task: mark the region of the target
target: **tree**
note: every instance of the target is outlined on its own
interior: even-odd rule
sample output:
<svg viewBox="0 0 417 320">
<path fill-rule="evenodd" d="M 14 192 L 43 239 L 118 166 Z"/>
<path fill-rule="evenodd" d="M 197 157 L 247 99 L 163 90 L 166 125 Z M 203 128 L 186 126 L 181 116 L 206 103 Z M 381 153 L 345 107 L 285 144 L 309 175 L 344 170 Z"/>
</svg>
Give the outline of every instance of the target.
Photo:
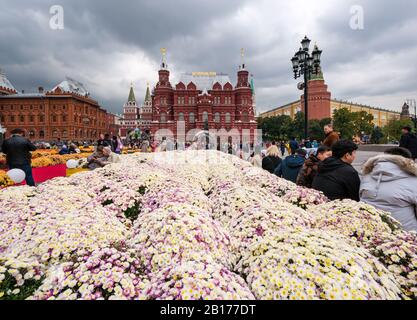
<svg viewBox="0 0 417 320">
<path fill-rule="evenodd" d="M 309 136 L 311 140 L 323 141 L 325 138 L 324 127 L 327 125 L 332 123 L 332 119 L 330 118 L 325 118 L 320 120 L 316 119 L 309 120 Z"/>
<path fill-rule="evenodd" d="M 290 116 L 284 115 L 277 116 L 266 118 L 258 118 L 258 129 L 261 129 L 263 133 L 263 139 L 271 141 L 289 140 L 292 136 L 302 141 L 304 137 L 304 130 L 305 116 L 303 112 L 297 112 L 293 121 Z M 323 141 L 324 137 L 324 126 L 332 122 L 332 118 L 327 118 L 320 120 L 314 119 L 309 121 L 309 137 L 313 140 Z"/>
<path fill-rule="evenodd" d="M 277 116 L 266 118 L 258 118 L 258 128 L 262 130 L 263 135 L 263 139 L 272 141 L 285 140 L 289 138 L 291 127 L 292 129 L 292 122 L 291 117 L 286 115 Z"/>
<path fill-rule="evenodd" d="M 334 129 L 339 132 L 342 138 L 345 139 L 352 140 L 353 136 L 355 135 L 354 114 L 351 112 L 346 108 L 340 108 L 342 109 L 335 110 L 334 113 L 333 121 Z"/>
<path fill-rule="evenodd" d="M 290 116 L 284 115 L 282 115 L 280 119 L 280 124 L 281 128 L 280 132 L 280 136 L 278 140 L 287 140 L 290 138 L 292 126 L 293 126 L 293 121 Z"/>
<path fill-rule="evenodd" d="M 389 143 L 389 142 L 394 141 L 399 141 L 402 134 L 401 130 L 402 130 L 403 127 L 408 126 L 413 127 L 413 123 L 411 119 L 406 119 L 408 120 L 391 120 L 383 129 L 383 133 L 386 139 L 385 141 Z"/>
<path fill-rule="evenodd" d="M 324 131 L 324 127 L 327 125 L 332 123 L 332 118 L 324 118 L 320 120 L 320 125 L 323 131 Z"/>
<path fill-rule="evenodd" d="M 302 112 L 297 112 L 293 121 L 292 126 L 289 132 L 290 134 L 290 138 L 293 137 L 295 137 L 300 140 L 304 138 L 305 120 L 305 114 Z"/>
<path fill-rule="evenodd" d="M 311 140 L 315 140 L 320 141 L 324 140 L 324 129 L 323 131 L 324 126 L 322 126 L 321 121 L 316 119 L 313 119 L 309 121 L 309 136 Z"/>
<path fill-rule="evenodd" d="M 376 144 L 380 144 L 384 135 L 382 129 L 378 126 L 377 126 L 372 130 L 371 137 L 371 143 Z"/>
<path fill-rule="evenodd" d="M 362 137 L 363 134 L 371 134 L 372 130 L 374 129 L 374 125 L 373 122 L 374 118 L 373 115 L 364 111 L 360 111 L 362 112 L 357 112 L 353 113 L 353 124 L 355 132 L 354 133 L 358 136 Z"/>
</svg>

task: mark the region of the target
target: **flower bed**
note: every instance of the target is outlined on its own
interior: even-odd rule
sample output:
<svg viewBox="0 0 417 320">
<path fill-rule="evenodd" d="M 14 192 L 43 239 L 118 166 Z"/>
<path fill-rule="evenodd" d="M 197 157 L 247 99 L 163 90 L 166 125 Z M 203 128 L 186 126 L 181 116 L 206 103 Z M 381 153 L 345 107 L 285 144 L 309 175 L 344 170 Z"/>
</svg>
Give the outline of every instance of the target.
<svg viewBox="0 0 417 320">
<path fill-rule="evenodd" d="M 38 157 L 32 160 L 33 176 L 36 183 L 41 183 L 54 178 L 59 177 L 64 177 L 75 173 L 83 170 L 78 170 L 68 171 L 66 168 L 66 162 L 69 160 L 78 160 L 79 168 L 81 168 L 85 163 L 85 155 L 80 154 L 62 155 L 54 154 L 56 155 L 51 155 Z M 0 188 L 8 187 L 14 185 L 14 182 L 7 176 L 7 172 L 4 170 L 0 170 Z M 21 185 L 25 185 L 24 181 Z"/>
<path fill-rule="evenodd" d="M 0 189 L 3 188 L 10 186 L 12 186 L 14 183 L 8 176 L 6 171 L 0 170 Z"/>
<path fill-rule="evenodd" d="M 85 158 L 90 154 L 94 152 L 94 150 L 89 151 L 85 153 L 75 154 L 63 155 L 59 155 L 57 150 L 38 150 L 31 153 L 32 155 L 32 167 L 35 168 L 44 167 L 62 164 L 65 164 L 67 161 L 72 159 L 77 160 Z M 6 156 L 0 156 L 0 169 L 7 170 L 6 160 Z"/>
<path fill-rule="evenodd" d="M 212 151 L 188 151 L 183 152 L 125 155 L 118 164 L 112 164 L 101 169 L 47 181 L 36 188 L 14 187 L 0 190 L 0 299 L 83 299 L 90 300 L 113 299 L 378 299 L 416 299 L 417 235 L 401 231 L 399 225 L 387 214 L 367 205 L 350 202 L 331 202 L 316 191 L 299 188 L 293 184 L 253 167 L 233 156 Z"/>
<path fill-rule="evenodd" d="M 34 168 L 38 168 L 52 166 L 64 164 L 69 160 L 79 160 L 87 157 L 86 156 L 85 154 L 70 154 L 68 155 L 53 155 L 42 157 L 32 160 L 32 167 Z"/>
</svg>

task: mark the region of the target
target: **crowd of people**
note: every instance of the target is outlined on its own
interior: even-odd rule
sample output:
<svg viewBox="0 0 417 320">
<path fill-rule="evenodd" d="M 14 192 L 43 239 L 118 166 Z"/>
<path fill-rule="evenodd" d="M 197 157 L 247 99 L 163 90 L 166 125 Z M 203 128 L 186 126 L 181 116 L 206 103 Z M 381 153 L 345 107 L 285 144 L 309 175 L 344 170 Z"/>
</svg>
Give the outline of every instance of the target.
<svg viewBox="0 0 417 320">
<path fill-rule="evenodd" d="M 304 187 L 311 188 L 321 191 L 331 200 L 346 199 L 365 202 L 392 213 L 395 218 L 402 223 L 405 230 L 412 231 L 417 231 L 417 215 L 416 211 L 417 201 L 417 167 L 415 161 L 417 157 L 417 136 L 413 134 L 411 127 L 404 127 L 399 147 L 390 148 L 383 154 L 371 158 L 363 165 L 362 177 L 352 165 L 355 160 L 358 147 L 355 143 L 349 140 L 341 140 L 338 133 L 334 131 L 330 124 L 324 127 L 326 138 L 321 144 L 314 140 L 306 139 L 298 143 L 294 137 L 288 142 L 283 141 L 266 144 L 238 144 L 230 142 L 217 146 L 218 150 L 238 156 L 243 159 L 250 161 L 254 166 L 261 167 L 271 173 Z M 87 158 L 87 166 L 91 171 L 120 161 L 119 156 L 124 148 L 124 144 L 128 144 L 131 148 L 138 148 L 143 152 L 182 150 L 199 148 L 198 142 L 184 144 L 165 138 L 159 143 L 150 139 L 142 139 L 138 141 L 124 141 L 118 136 L 111 137 L 107 134 L 102 136 L 95 142 L 86 143 L 95 146 L 94 153 Z M 6 156 L 7 165 L 11 169 L 20 169 L 24 171 L 26 176 L 26 183 L 30 186 L 35 186 L 31 165 L 31 152 L 36 150 L 37 146 L 24 137 L 24 130 L 16 129 L 11 132 L 12 136 L 3 142 L 2 151 Z M 81 144 L 76 142 L 62 142 L 58 139 L 52 146 L 60 149 L 59 154 L 71 154 L 80 152 L 79 147 L 85 146 L 86 142 Z M 204 148 L 210 147 L 204 143 L 199 147 Z"/>
<path fill-rule="evenodd" d="M 253 165 L 261 167 L 271 173 L 304 187 L 311 188 L 321 191 L 331 200 L 339 200 L 348 199 L 364 202 L 391 213 L 395 219 L 399 221 L 406 231 L 417 231 L 417 209 L 417 166 L 415 162 L 417 155 L 417 136 L 411 133 L 411 127 L 404 127 L 400 147 L 389 148 L 385 153 L 371 158 L 364 164 L 361 177 L 352 165 L 356 158 L 357 144 L 349 140 L 341 140 L 330 124 L 324 128 L 326 138 L 314 152 L 309 152 L 305 141 L 302 149 L 295 139 L 291 139 L 289 146 L 289 155 L 281 159 L 276 142 L 272 143 L 268 148 L 264 157 L 253 156 L 250 160 Z M 284 152 L 280 142 L 281 154 L 284 157 Z"/>
</svg>

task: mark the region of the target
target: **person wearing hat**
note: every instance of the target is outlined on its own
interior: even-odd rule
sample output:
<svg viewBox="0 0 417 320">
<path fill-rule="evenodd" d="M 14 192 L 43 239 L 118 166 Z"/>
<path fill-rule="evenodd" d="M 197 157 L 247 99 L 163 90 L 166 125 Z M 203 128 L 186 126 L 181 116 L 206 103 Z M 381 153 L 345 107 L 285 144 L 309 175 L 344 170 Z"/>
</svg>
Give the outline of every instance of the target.
<svg viewBox="0 0 417 320">
<path fill-rule="evenodd" d="M 400 141 L 400 147 L 409 150 L 412 155 L 412 159 L 415 160 L 417 157 L 417 137 L 412 132 L 412 130 L 410 126 L 404 126 L 402 130 L 402 135 Z"/>
<path fill-rule="evenodd" d="M 300 171 L 302 168 L 306 159 L 307 152 L 303 149 L 297 149 L 294 155 L 291 155 L 285 158 L 281 163 L 275 170 L 274 174 L 287 180 L 296 183 L 296 181 Z"/>
</svg>

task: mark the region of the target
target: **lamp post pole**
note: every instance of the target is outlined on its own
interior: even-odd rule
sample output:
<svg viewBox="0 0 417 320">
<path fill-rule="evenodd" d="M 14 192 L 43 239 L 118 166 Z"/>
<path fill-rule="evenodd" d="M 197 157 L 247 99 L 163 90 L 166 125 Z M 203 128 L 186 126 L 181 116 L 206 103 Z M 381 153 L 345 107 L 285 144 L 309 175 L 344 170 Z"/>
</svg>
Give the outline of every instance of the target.
<svg viewBox="0 0 417 320">
<path fill-rule="evenodd" d="M 209 127 L 208 120 L 206 120 L 204 125 L 205 137 L 205 149 L 207 150 L 211 149 L 209 147 Z"/>
<path fill-rule="evenodd" d="M 417 111 L 416 100 L 414 99 L 412 100 L 411 101 L 411 102 L 414 107 L 414 121 L 416 132 L 417 130 Z"/>
<path fill-rule="evenodd" d="M 304 75 L 304 111 L 305 115 L 304 134 L 304 138 L 307 139 L 309 135 L 308 120 L 308 84 L 309 76 L 308 72 L 305 72 Z"/>
<path fill-rule="evenodd" d="M 296 52 L 294 56 L 291 60 L 293 66 L 294 78 L 297 79 L 304 75 L 304 83 L 298 87 L 300 90 L 304 90 L 304 111 L 305 115 L 304 134 L 305 139 L 309 138 L 308 137 L 308 121 L 309 117 L 308 102 L 308 82 L 311 78 L 312 75 L 318 75 L 320 72 L 321 55 L 322 51 L 315 46 L 313 51 L 310 55 L 309 48 L 311 41 L 306 35 L 305 37 L 301 42 L 302 47 Z"/>
</svg>

